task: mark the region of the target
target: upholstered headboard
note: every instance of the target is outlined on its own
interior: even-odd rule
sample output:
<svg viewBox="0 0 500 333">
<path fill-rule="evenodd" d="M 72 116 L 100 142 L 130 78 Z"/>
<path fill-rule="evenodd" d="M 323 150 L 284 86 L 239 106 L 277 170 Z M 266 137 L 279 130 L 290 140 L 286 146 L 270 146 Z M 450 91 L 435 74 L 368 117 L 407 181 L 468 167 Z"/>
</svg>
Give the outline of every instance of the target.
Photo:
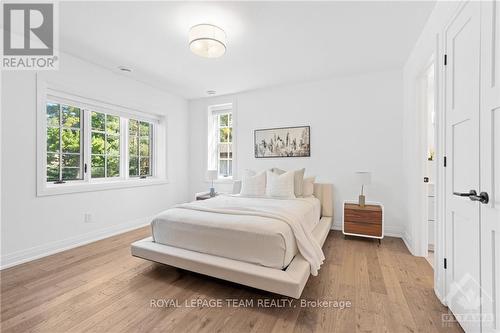
<svg viewBox="0 0 500 333">
<path fill-rule="evenodd" d="M 333 185 L 325 183 L 314 183 L 314 193 L 313 191 L 314 196 L 320 200 L 322 209 L 321 216 L 333 217 Z M 238 194 L 241 190 L 241 180 L 236 180 L 233 184 L 233 194 Z"/>
<path fill-rule="evenodd" d="M 314 193 L 313 191 L 314 196 L 320 200 L 322 209 L 321 216 L 333 217 L 333 185 L 325 183 L 314 183 Z"/>
</svg>

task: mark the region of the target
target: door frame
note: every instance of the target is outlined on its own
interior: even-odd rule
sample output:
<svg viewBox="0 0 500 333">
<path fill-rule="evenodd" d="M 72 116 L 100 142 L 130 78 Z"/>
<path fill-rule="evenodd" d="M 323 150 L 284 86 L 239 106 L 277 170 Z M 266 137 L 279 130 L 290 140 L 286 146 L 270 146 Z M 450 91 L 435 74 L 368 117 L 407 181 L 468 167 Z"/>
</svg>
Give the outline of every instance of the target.
<svg viewBox="0 0 500 333">
<path fill-rule="evenodd" d="M 427 74 L 431 66 L 434 66 L 434 106 L 436 125 L 434 131 L 434 138 L 438 136 L 437 102 L 436 95 L 438 88 L 436 84 L 437 66 L 436 52 L 434 51 L 421 69 L 417 78 L 417 96 L 418 100 L 417 107 L 417 111 L 419 115 L 420 132 L 421 136 L 419 142 L 420 149 L 418 151 L 419 158 L 421 162 L 421 184 L 419 188 L 421 195 L 420 215 L 421 223 L 419 229 L 418 251 L 421 256 L 428 257 L 428 251 L 429 231 L 428 224 L 428 206 L 427 183 L 424 183 L 424 177 L 428 176 L 426 171 L 427 167 L 426 163 L 427 157 L 428 120 L 427 99 Z M 434 173 L 437 181 L 437 159 Z M 434 223 L 434 233 L 436 236 L 436 223 Z"/>
<path fill-rule="evenodd" d="M 444 167 L 446 155 L 446 128 L 445 95 L 445 68 L 444 59 L 445 55 L 444 44 L 444 29 L 435 35 L 435 47 L 437 58 L 435 65 L 435 92 L 436 132 L 435 136 L 436 156 L 436 168 L 435 201 L 436 210 L 435 213 L 435 234 L 434 257 L 434 290 L 436 295 L 443 305 L 446 305 L 447 286 L 446 279 L 446 272 L 444 268 L 444 260 L 446 257 L 446 199 L 445 195 L 446 191 L 446 168 Z M 457 9 L 456 13 L 460 12 Z M 452 18 L 456 15 L 455 13 Z"/>
<path fill-rule="evenodd" d="M 498 151 L 495 133 L 499 129 L 494 127 L 494 121 L 500 114 L 500 73 L 499 69 L 500 61 L 499 51 L 500 35 L 496 34 L 500 26 L 500 0 L 494 2 L 487 2 L 481 3 L 481 56 L 480 61 L 481 65 L 480 118 L 480 190 L 488 193 L 490 197 L 490 203 L 481 205 L 481 264 L 482 326 L 484 333 L 500 329 L 500 267 L 498 259 L 500 251 L 498 234 L 500 234 L 499 225 L 500 215 L 499 194 L 496 187 L 497 177 L 495 173 L 496 157 Z"/>
<path fill-rule="evenodd" d="M 435 177 L 435 221 L 434 268 L 434 292 L 443 305 L 446 305 L 446 276 L 443 264 L 446 253 L 445 232 L 445 199 L 444 195 L 446 187 L 445 178 L 444 157 L 446 153 L 446 134 L 445 129 L 446 119 L 444 111 L 444 98 L 442 98 L 444 90 L 444 82 L 442 78 L 444 74 L 444 52 L 443 31 L 435 34 L 433 46 L 429 49 L 426 62 L 421 63 L 420 69 L 414 78 L 416 93 L 417 111 L 417 120 L 416 124 L 419 135 L 426 132 L 426 117 L 422 117 L 422 97 L 421 76 L 428 68 L 432 59 L 434 61 L 434 93 L 435 127 L 436 164 Z M 428 205 L 424 200 L 426 196 L 426 188 L 423 179 L 425 175 L 426 137 L 421 137 L 417 142 L 417 158 L 424 161 L 418 164 L 418 173 L 420 185 L 417 189 L 417 200 L 419 216 L 417 220 L 421 222 L 413 226 L 414 248 L 414 256 L 428 256 L 428 227 L 426 223 L 422 223 L 427 215 L 425 209 Z"/>
</svg>

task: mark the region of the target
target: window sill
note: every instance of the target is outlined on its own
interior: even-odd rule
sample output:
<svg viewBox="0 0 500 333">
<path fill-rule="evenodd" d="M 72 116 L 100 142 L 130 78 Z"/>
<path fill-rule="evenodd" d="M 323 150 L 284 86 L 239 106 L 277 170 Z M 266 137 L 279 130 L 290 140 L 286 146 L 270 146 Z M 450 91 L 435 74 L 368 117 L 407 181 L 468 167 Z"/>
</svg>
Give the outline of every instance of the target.
<svg viewBox="0 0 500 333">
<path fill-rule="evenodd" d="M 168 180 L 157 178 L 148 178 L 146 179 L 134 179 L 110 181 L 96 181 L 89 183 L 75 183 L 70 182 L 62 184 L 58 184 L 46 183 L 40 186 L 37 190 L 37 196 L 48 196 L 66 194 L 85 192 L 89 192 L 118 189 L 138 187 L 158 185 L 168 184 Z"/>
<path fill-rule="evenodd" d="M 233 184 L 235 179 L 227 177 L 229 178 L 222 178 L 214 180 L 213 181 L 214 184 Z M 205 182 L 210 184 L 213 182 L 210 180 L 206 179 Z"/>
</svg>

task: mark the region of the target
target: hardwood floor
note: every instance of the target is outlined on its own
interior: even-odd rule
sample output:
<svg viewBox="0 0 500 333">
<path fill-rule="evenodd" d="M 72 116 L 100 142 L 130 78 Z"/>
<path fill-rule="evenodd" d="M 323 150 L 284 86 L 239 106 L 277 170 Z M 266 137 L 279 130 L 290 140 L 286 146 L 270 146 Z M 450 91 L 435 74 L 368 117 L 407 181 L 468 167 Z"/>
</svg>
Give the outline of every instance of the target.
<svg viewBox="0 0 500 333">
<path fill-rule="evenodd" d="M 432 269 L 425 259 L 411 256 L 402 241 L 396 238 L 385 238 L 379 247 L 375 241 L 351 238 L 344 239 L 339 232 L 331 232 L 324 246 L 326 260 L 317 277 L 311 277 L 304 290 L 301 300 L 343 300 L 352 302 L 351 308 L 317 307 L 301 307 L 301 301 L 292 299 L 132 257 L 129 246 L 132 241 L 146 237 L 150 232 L 149 227 L 136 230 L 5 270 L 1 272 L 1 332 L 148 332 L 152 331 L 191 332 L 432 332 L 462 332 L 461 328 L 454 322 L 451 326 L 442 324 L 442 314 L 448 313 L 434 295 Z M 278 301 L 293 302 L 291 306 L 266 308 L 256 305 L 260 302 Z M 196 302 L 222 302 L 222 307 L 186 307 Z M 228 301 L 253 303 L 253 307 L 229 307 Z M 159 306 L 162 301 L 178 301 L 181 307 Z M 156 301 L 156 307 L 150 304 Z"/>
</svg>

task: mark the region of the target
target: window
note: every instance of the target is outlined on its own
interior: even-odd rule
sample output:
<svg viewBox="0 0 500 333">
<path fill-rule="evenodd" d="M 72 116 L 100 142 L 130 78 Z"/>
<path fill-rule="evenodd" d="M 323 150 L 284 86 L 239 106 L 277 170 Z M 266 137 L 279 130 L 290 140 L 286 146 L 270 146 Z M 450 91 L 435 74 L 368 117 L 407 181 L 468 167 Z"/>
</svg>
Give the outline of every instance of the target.
<svg viewBox="0 0 500 333">
<path fill-rule="evenodd" d="M 46 125 L 39 128 L 39 150 L 41 150 L 38 166 L 39 174 L 38 195 L 92 191 L 92 187 L 99 188 L 136 186 L 135 182 L 145 184 L 152 184 L 166 181 L 166 150 L 162 148 L 166 144 L 158 141 L 166 139 L 165 126 L 161 118 L 144 114 L 117 106 L 62 93 L 60 95 L 52 94 L 52 90 L 47 88 L 45 97 L 40 97 L 40 107 L 44 110 L 39 112 L 39 120 Z M 154 149 L 158 143 L 161 149 Z M 76 187 L 70 185 L 80 186 L 81 191 Z M 141 180 L 149 177 L 148 181 Z"/>
<path fill-rule="evenodd" d="M 74 180 L 83 179 L 82 164 L 82 146 L 81 126 L 82 122 L 81 117 L 81 111 L 79 108 L 62 104 L 49 102 L 46 106 L 47 132 L 46 148 L 47 158 L 47 181 L 59 183 L 69 180 Z"/>
<path fill-rule="evenodd" d="M 131 119 L 129 122 L 129 175 L 132 177 L 142 177 L 151 176 L 151 152 L 152 134 L 153 128 L 151 123 Z"/>
<path fill-rule="evenodd" d="M 209 108 L 208 135 L 208 169 L 214 169 L 218 170 L 218 178 L 223 179 L 230 179 L 233 177 L 234 161 L 234 146 L 233 115 L 232 104 L 223 104 L 225 105 L 212 106 Z"/>
<path fill-rule="evenodd" d="M 217 168 L 220 177 L 232 177 L 232 113 L 225 113 L 217 115 L 218 131 L 218 149 L 217 153 L 218 159 L 218 168 Z"/>
<path fill-rule="evenodd" d="M 91 112 L 91 178 L 105 178 L 120 177 L 120 117 L 98 112 Z"/>
</svg>

